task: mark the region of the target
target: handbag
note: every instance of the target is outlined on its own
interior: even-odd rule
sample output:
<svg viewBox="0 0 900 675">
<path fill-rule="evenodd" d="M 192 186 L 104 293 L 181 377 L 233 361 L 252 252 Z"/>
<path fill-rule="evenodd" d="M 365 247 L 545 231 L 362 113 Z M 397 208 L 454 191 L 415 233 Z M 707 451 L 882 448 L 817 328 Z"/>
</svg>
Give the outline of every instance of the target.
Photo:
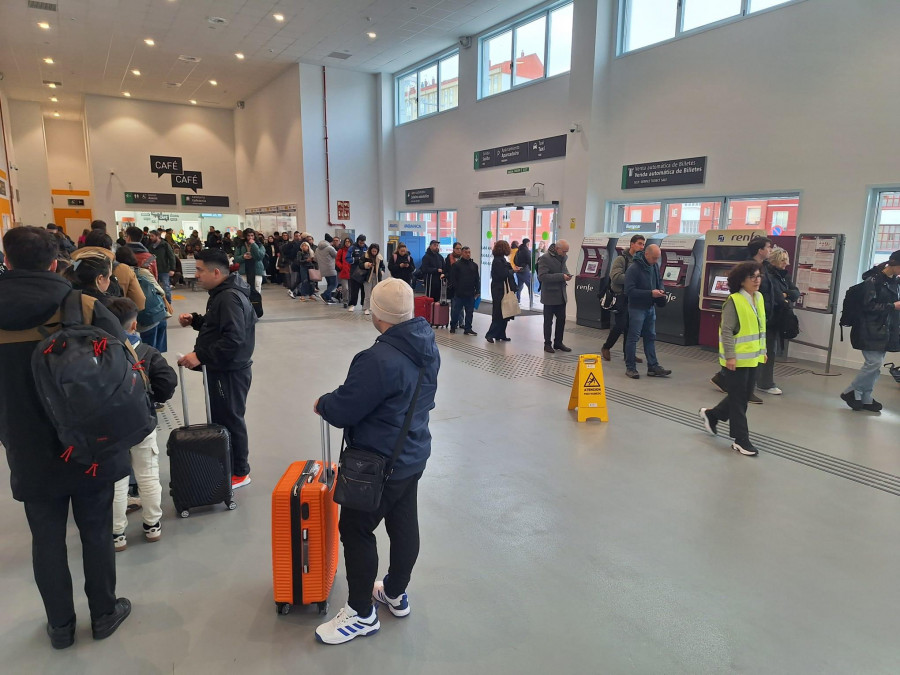
<svg viewBox="0 0 900 675">
<path fill-rule="evenodd" d="M 521 312 L 519 301 L 514 292 L 511 291 L 508 281 L 505 281 L 505 292 L 501 300 L 501 311 L 504 319 L 509 319 L 519 315 Z"/>
<path fill-rule="evenodd" d="M 791 340 L 797 337 L 800 333 L 799 321 L 798 318 L 791 308 L 785 307 L 778 311 L 778 326 L 780 335 L 782 339 Z"/>
<path fill-rule="evenodd" d="M 322 274 L 320 270 L 316 268 L 310 268 L 307 270 L 308 278 L 309 282 L 318 282 L 322 280 Z"/>
<path fill-rule="evenodd" d="M 402 428 L 393 449 L 392 455 L 389 460 L 383 454 L 346 445 L 346 433 L 342 445 L 333 500 L 343 507 L 365 512 L 372 512 L 378 509 L 386 482 L 392 473 L 394 465 L 401 452 L 408 435 L 421 388 L 425 367 L 419 369 L 417 385 Z"/>
<path fill-rule="evenodd" d="M 358 283 L 363 284 L 368 280 L 370 271 L 360 266 L 356 266 L 351 274 L 351 278 Z"/>
</svg>

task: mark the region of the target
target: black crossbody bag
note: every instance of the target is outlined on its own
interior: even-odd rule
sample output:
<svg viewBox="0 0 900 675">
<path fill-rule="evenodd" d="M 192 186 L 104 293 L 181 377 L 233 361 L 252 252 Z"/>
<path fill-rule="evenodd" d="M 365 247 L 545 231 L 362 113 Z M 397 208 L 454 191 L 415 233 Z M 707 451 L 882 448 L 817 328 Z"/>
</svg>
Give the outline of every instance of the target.
<svg viewBox="0 0 900 675">
<path fill-rule="evenodd" d="M 390 459 L 379 453 L 353 447 L 352 442 L 346 445 L 346 433 L 342 444 L 334 496 L 334 501 L 344 507 L 366 512 L 372 512 L 378 509 L 386 482 L 392 473 L 394 465 L 401 452 L 408 435 L 421 388 L 425 368 L 420 368 L 416 388 L 401 431 L 395 445 Z"/>
</svg>

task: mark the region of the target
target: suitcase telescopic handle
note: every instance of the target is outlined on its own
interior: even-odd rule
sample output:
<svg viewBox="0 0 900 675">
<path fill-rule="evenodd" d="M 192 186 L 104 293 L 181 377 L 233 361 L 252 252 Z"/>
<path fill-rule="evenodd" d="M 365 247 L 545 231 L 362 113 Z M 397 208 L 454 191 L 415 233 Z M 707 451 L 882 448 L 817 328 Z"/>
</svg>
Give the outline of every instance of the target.
<svg viewBox="0 0 900 675">
<path fill-rule="evenodd" d="M 189 411 L 185 384 L 184 367 L 179 364 L 179 378 L 181 389 L 183 409 L 184 426 L 190 426 L 189 417 Z M 207 419 L 207 423 L 211 425 L 211 407 L 207 376 L 207 370 L 205 365 L 202 365 L 202 371 Z"/>
<path fill-rule="evenodd" d="M 330 486 L 334 478 L 332 474 L 331 436 L 330 426 L 324 418 L 320 416 L 321 430 L 321 439 L 324 468 L 324 476 L 327 484 Z"/>
</svg>

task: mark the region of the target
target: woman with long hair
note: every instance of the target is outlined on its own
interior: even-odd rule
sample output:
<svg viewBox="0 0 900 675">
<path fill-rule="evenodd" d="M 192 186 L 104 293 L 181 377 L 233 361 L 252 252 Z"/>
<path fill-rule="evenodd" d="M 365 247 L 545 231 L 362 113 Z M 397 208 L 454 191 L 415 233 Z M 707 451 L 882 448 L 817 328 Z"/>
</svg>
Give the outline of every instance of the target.
<svg viewBox="0 0 900 675">
<path fill-rule="evenodd" d="M 364 297 L 363 306 L 365 315 L 369 315 L 372 289 L 381 281 L 385 268 L 383 258 L 380 253 L 380 244 L 374 243 L 369 245 L 367 250 L 360 260 L 359 267 L 367 273 L 363 282 L 364 292 Z"/>
<path fill-rule="evenodd" d="M 492 250 L 493 260 L 491 268 L 491 277 L 492 321 L 491 325 L 485 336 L 488 342 L 492 343 L 496 340 L 506 342 L 510 341 L 506 334 L 507 325 L 510 319 L 503 318 L 502 307 L 502 299 L 506 292 L 515 288 L 515 279 L 511 265 L 506 258 L 511 252 L 509 243 L 501 240 L 496 242 Z"/>
</svg>

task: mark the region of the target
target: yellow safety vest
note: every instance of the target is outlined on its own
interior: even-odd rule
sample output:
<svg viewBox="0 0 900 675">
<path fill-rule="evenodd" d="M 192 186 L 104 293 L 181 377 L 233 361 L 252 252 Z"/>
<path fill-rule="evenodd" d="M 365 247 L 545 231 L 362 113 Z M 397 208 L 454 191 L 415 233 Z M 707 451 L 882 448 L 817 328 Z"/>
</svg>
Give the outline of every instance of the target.
<svg viewBox="0 0 900 675">
<path fill-rule="evenodd" d="M 735 341 L 736 365 L 739 369 L 753 367 L 765 363 L 765 334 L 766 318 L 763 298 L 761 293 L 756 292 L 756 312 L 746 297 L 740 291 L 729 296 L 736 309 L 740 326 L 738 333 L 734 335 Z M 719 361 L 722 366 L 727 365 L 722 341 L 720 325 L 719 334 Z"/>
</svg>

